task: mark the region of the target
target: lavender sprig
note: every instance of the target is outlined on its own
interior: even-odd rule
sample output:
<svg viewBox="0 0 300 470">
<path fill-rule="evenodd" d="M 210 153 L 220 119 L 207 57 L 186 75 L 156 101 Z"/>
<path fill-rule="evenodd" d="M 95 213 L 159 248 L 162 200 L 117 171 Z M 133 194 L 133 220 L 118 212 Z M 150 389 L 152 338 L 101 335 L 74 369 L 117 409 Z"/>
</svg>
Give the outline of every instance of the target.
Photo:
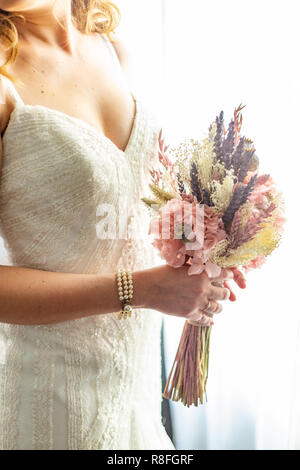
<svg viewBox="0 0 300 470">
<path fill-rule="evenodd" d="M 197 201 L 201 204 L 203 201 L 201 190 L 199 182 L 199 177 L 198 170 L 197 166 L 195 162 L 192 162 L 190 170 L 191 190 L 192 194 L 196 197 Z"/>
<path fill-rule="evenodd" d="M 181 180 L 183 179 L 181 179 L 179 174 L 177 174 L 177 181 L 179 192 L 182 194 L 184 191 L 185 190 L 183 181 Z"/>
<path fill-rule="evenodd" d="M 245 189 L 245 185 L 241 184 L 237 187 L 237 188 L 234 193 L 231 201 L 222 218 L 223 221 L 226 229 L 232 221 L 236 212 L 241 206 L 244 202 L 243 198 Z"/>
<path fill-rule="evenodd" d="M 216 156 L 217 161 L 223 162 L 222 161 L 222 146 L 223 140 L 224 120 L 224 113 L 225 112 L 221 111 L 220 115 L 216 117 L 216 121 L 217 127 L 216 133 L 214 141 L 214 148 Z"/>
<path fill-rule="evenodd" d="M 248 152 L 244 152 L 243 157 L 238 175 L 238 180 L 239 182 L 243 182 L 244 179 L 247 174 L 250 163 L 251 160 L 255 152 L 256 151 L 246 151 Z"/>
<path fill-rule="evenodd" d="M 222 219 L 226 229 L 229 225 L 233 220 L 236 213 L 243 204 L 247 201 L 255 186 L 257 179 L 257 175 L 254 175 L 250 180 L 247 185 L 240 183 L 236 190 L 228 207 L 224 214 Z"/>
<path fill-rule="evenodd" d="M 233 169 L 236 176 L 238 176 L 239 171 L 242 163 L 242 157 L 244 150 L 245 141 L 245 137 L 241 137 L 239 142 L 232 156 L 231 163 L 231 165 Z"/>
<path fill-rule="evenodd" d="M 223 143 L 223 147 L 222 151 L 224 164 L 226 169 L 229 169 L 231 165 L 231 160 L 230 156 L 232 153 L 234 149 L 235 131 L 235 123 L 233 119 L 232 119 L 229 125 L 227 134 L 226 138 Z"/>
<path fill-rule="evenodd" d="M 202 190 L 203 196 L 203 203 L 207 205 L 208 206 L 212 207 L 213 205 L 209 191 L 208 191 L 205 189 Z"/>
<path fill-rule="evenodd" d="M 244 193 L 242 198 L 243 202 L 242 201 L 243 205 L 248 199 L 254 188 L 257 181 L 257 175 L 254 175 L 250 180 L 246 187 L 245 186 Z"/>
</svg>

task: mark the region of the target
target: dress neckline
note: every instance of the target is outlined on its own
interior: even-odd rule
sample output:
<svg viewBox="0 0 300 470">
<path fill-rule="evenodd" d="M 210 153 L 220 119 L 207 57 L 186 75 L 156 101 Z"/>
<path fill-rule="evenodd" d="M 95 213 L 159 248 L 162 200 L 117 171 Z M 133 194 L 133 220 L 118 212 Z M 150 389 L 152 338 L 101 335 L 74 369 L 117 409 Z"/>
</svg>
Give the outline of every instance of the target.
<svg viewBox="0 0 300 470">
<path fill-rule="evenodd" d="M 128 140 L 127 144 L 124 150 L 120 149 L 114 142 L 101 131 L 94 126 L 79 118 L 70 115 L 59 110 L 42 105 L 35 105 L 25 104 L 22 99 L 11 80 L 6 77 L 1 75 L 5 80 L 8 85 L 9 90 L 14 102 L 14 108 L 10 115 L 8 123 L 2 137 L 3 138 L 12 121 L 20 108 L 26 109 L 41 110 L 57 115 L 63 118 L 82 125 L 87 129 L 91 131 L 96 135 L 100 136 L 103 140 L 109 144 L 121 154 L 126 155 L 133 141 L 137 131 L 140 109 L 140 104 L 131 90 L 130 91 L 131 96 L 135 105 L 135 113 L 130 134 Z M 108 38 L 105 34 L 101 34 L 102 39 L 106 42 L 110 52 L 118 65 L 120 67 L 119 59 L 114 48 Z"/>
<path fill-rule="evenodd" d="M 70 115 L 59 110 L 42 105 L 32 105 L 24 103 L 19 95 L 19 100 L 16 100 L 14 108 L 10 115 L 10 119 L 2 136 L 2 140 L 14 119 L 16 115 L 21 109 L 36 110 L 40 110 L 56 115 L 73 122 L 78 123 L 82 126 L 89 130 L 99 137 L 106 141 L 113 148 L 121 154 L 126 155 L 128 152 L 134 139 L 136 132 L 140 109 L 138 101 L 131 91 L 131 95 L 135 104 L 135 114 L 129 138 L 126 146 L 124 150 L 120 149 L 114 142 L 101 131 L 96 128 L 96 127 L 81 119 Z"/>
</svg>

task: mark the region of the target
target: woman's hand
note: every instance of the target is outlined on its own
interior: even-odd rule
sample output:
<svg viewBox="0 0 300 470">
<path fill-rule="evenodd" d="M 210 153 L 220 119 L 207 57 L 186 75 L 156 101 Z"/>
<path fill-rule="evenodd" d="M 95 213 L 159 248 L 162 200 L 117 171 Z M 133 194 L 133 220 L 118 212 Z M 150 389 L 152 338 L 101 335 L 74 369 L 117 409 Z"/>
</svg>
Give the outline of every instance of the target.
<svg viewBox="0 0 300 470">
<path fill-rule="evenodd" d="M 167 265 L 164 265 L 150 269 L 133 273 L 134 291 L 133 305 L 136 307 L 154 309 L 170 315 L 183 317 L 191 321 L 199 321 L 205 314 L 208 318 L 207 322 L 210 323 L 213 314 L 220 313 L 223 308 L 219 302 L 230 298 L 230 290 L 222 285 L 224 281 L 233 279 L 234 277 L 232 270 L 222 270 L 221 275 L 216 278 L 208 278 L 205 272 L 198 275 L 188 275 L 189 266 L 185 266 L 178 268 L 173 268 Z"/>
<path fill-rule="evenodd" d="M 240 270 L 236 268 L 232 268 L 233 276 L 234 276 L 234 280 L 238 286 L 238 287 L 242 289 L 246 288 L 246 281 L 244 276 Z M 229 285 L 227 281 L 225 281 L 224 284 L 224 286 L 230 290 L 230 295 L 229 300 L 231 301 L 235 301 L 236 299 L 236 297 L 234 293 Z"/>
</svg>

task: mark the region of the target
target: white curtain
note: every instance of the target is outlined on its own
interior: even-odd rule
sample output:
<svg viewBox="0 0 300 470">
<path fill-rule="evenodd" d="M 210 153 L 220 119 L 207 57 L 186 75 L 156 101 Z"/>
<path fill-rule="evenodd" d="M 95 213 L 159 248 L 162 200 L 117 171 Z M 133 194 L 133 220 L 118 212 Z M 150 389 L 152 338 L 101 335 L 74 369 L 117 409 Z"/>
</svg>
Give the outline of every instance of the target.
<svg viewBox="0 0 300 470">
<path fill-rule="evenodd" d="M 288 222 L 282 244 L 262 269 L 248 275 L 248 288 L 244 292 L 237 289 L 238 299 L 234 304 L 225 304 L 223 313 L 216 319 L 212 335 L 210 372 L 208 388 L 208 402 L 204 407 L 186 409 L 182 404 L 172 404 L 172 416 L 177 449 L 300 449 L 300 346 L 298 290 L 299 236 L 298 214 L 300 177 L 299 132 L 300 79 L 299 60 L 299 0 L 206 0 L 120 0 L 118 4 L 123 15 L 121 31 L 136 59 L 136 88 L 162 120 L 167 138 L 172 145 L 187 137 L 203 138 L 212 119 L 223 109 L 228 123 L 235 107 L 241 103 L 245 104 L 243 132 L 254 141 L 261 160 L 261 170 L 271 173 L 285 195 Z M 165 317 L 167 366 L 169 371 L 175 354 L 183 323 L 180 319 Z"/>
</svg>

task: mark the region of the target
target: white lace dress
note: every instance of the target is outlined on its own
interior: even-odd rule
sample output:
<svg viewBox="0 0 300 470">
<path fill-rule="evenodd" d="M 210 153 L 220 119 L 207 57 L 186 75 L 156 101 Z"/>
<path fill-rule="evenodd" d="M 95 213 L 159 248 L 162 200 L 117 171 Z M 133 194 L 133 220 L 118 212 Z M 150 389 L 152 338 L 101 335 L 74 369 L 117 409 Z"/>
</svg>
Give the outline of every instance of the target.
<svg viewBox="0 0 300 470">
<path fill-rule="evenodd" d="M 124 152 L 91 125 L 58 111 L 39 105 L 25 105 L 12 84 L 5 79 L 16 105 L 3 137 L 3 161 L 0 190 L 0 230 L 9 258 L 8 264 L 59 272 L 82 273 L 113 273 L 119 265 L 136 270 L 153 265 L 153 249 L 147 237 L 149 215 L 140 200 L 147 190 L 148 169 L 156 160 L 159 125 L 149 111 L 136 99 L 136 116 L 128 145 Z M 155 311 L 136 309 L 130 319 L 119 321 L 116 313 L 91 316 L 87 318 L 50 325 L 26 326 L 0 323 L 0 449 L 174 449 L 173 445 L 166 433 L 161 420 L 161 366 L 160 343 L 161 314 Z M 117 217 L 127 211 L 128 239 L 100 239 L 97 233 L 100 218 L 97 209 L 101 203 L 115 207 Z"/>
</svg>

